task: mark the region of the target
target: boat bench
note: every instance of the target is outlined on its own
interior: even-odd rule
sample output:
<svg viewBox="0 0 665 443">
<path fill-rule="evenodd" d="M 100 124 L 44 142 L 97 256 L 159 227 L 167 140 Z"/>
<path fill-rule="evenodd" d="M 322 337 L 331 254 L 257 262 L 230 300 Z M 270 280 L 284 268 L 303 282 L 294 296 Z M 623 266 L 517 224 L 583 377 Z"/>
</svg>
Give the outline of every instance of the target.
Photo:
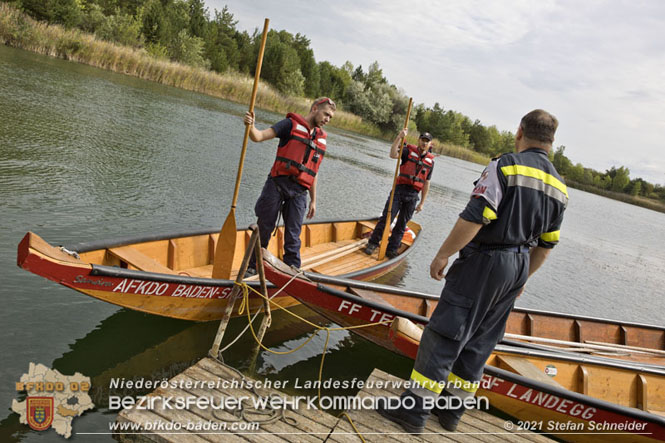
<svg viewBox="0 0 665 443">
<path fill-rule="evenodd" d="M 122 261 L 141 271 L 152 272 L 166 274 L 176 274 L 175 271 L 163 265 L 157 261 L 134 248 L 130 246 L 123 246 L 121 247 L 109 248 L 108 252 Z"/>
</svg>

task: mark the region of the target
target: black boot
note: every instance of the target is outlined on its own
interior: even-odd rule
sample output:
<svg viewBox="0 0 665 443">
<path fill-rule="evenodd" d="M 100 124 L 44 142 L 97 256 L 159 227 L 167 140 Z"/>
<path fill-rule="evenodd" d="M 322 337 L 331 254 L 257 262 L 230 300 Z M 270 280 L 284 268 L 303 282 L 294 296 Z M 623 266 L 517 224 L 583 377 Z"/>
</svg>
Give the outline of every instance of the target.
<svg viewBox="0 0 665 443">
<path fill-rule="evenodd" d="M 421 434 L 424 430 L 426 422 L 429 416 L 429 411 L 423 408 L 423 399 L 407 390 L 401 396 L 399 400 L 395 398 L 385 398 L 385 404 L 380 404 L 376 411 L 384 417 L 398 424 L 410 434 Z M 410 409 L 404 407 L 405 404 L 409 405 L 413 403 L 414 407 Z"/>
<path fill-rule="evenodd" d="M 466 409 L 462 403 L 461 399 L 458 397 L 443 391 L 438 398 L 435 406 L 432 410 L 433 414 L 437 415 L 440 425 L 446 430 L 450 432 L 456 431 L 457 426 Z"/>
</svg>

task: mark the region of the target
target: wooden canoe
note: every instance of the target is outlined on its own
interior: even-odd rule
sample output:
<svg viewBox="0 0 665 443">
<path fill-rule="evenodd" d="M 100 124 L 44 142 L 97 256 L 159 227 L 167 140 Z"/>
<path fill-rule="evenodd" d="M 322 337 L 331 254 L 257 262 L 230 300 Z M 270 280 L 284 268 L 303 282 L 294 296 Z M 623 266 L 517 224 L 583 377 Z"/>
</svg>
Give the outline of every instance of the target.
<svg viewBox="0 0 665 443">
<path fill-rule="evenodd" d="M 539 430 L 566 441 L 591 442 L 605 439 L 615 442 L 665 441 L 665 368 L 601 358 L 585 357 L 561 351 L 557 352 L 521 348 L 498 344 L 486 364 L 482 380 L 477 395 L 487 397 L 492 406 L 516 418 L 525 430 Z M 390 335 L 393 343 L 401 353 L 415 359 L 422 329 L 407 319 L 397 318 L 392 323 Z"/>
<path fill-rule="evenodd" d="M 499 344 L 488 361 L 479 394 L 487 397 L 492 405 L 524 422 L 541 423 L 540 429 L 568 441 L 598 440 L 598 432 L 626 432 L 609 436 L 614 441 L 644 441 L 665 439 L 665 367 L 632 360 L 624 361 L 594 356 L 584 356 L 560 350 L 545 349 L 541 346 L 523 343 L 518 346 Z M 383 347 L 415 359 L 422 326 L 426 324 L 437 300 L 437 296 L 369 283 L 357 282 L 327 276 L 326 283 L 309 281 L 304 275 L 293 280 L 284 290 L 323 316 L 342 326 L 354 326 L 377 322 L 388 323 L 350 330 Z M 295 272 L 264 250 L 264 265 L 267 278 L 277 285 L 282 285 L 292 278 Z M 566 314 L 555 314 L 553 324 L 594 324 L 588 327 L 602 331 L 612 329 L 612 321 L 579 316 L 564 322 Z M 546 312 L 522 309 L 512 323 L 520 326 L 528 315 L 540 324 L 546 320 Z M 655 326 L 615 322 L 628 330 L 641 332 L 633 335 L 650 335 L 644 331 L 664 330 Z M 558 333 L 563 334 L 568 328 L 561 327 Z"/>
<path fill-rule="evenodd" d="M 220 319 L 234 284 L 234 280 L 212 279 L 213 258 L 219 230 L 202 231 L 76 244 L 65 248 L 54 247 L 32 232 L 27 233 L 18 246 L 17 263 L 19 267 L 90 296 L 127 308 L 152 314 L 181 319 L 203 321 Z M 301 268 L 311 270 L 313 275 L 331 275 L 363 280 L 374 279 L 392 270 L 403 261 L 418 241 L 421 226 L 411 221 L 408 226 L 412 234 L 404 238 L 397 257 L 378 261 L 377 255 L 367 256 L 362 250 L 378 219 L 363 220 L 334 221 L 305 224 L 302 231 Z M 237 230 L 233 278 L 237 275 L 250 234 L 249 229 Z M 279 227 L 268 249 L 280 257 L 283 250 L 283 228 Z M 284 307 L 300 303 L 284 293 L 276 297 Z M 262 299 L 252 294 L 249 307 L 253 311 L 262 307 Z M 259 282 L 250 280 L 249 284 L 258 290 Z M 273 294 L 277 289 L 271 285 L 268 293 Z M 240 304 L 236 304 L 235 315 Z"/>
<path fill-rule="evenodd" d="M 587 355 L 603 356 L 646 363 L 665 367 L 665 327 L 580 316 L 522 308 L 515 308 L 511 313 L 507 324 L 505 342 L 512 343 L 523 342 L 522 346 L 547 350 L 570 350 Z M 398 317 L 407 318 L 417 324 L 425 325 L 438 302 L 439 296 L 368 282 L 359 282 L 334 276 L 318 277 L 305 272 L 302 276 L 295 279 L 284 290 L 318 313 L 338 324 L 348 326 L 383 321 L 389 322 Z M 268 251 L 264 251 L 264 265 L 267 279 L 280 287 L 293 278 L 296 273 Z M 399 353 L 389 338 L 387 325 L 379 325 L 353 331 L 382 347 Z"/>
</svg>

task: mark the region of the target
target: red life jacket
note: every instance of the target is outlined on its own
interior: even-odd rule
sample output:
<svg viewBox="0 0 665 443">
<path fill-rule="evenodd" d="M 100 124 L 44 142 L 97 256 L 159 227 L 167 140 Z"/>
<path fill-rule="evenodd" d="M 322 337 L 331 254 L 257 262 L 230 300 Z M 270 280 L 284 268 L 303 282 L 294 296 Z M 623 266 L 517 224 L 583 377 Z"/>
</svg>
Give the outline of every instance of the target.
<svg viewBox="0 0 665 443">
<path fill-rule="evenodd" d="M 400 172 L 398 177 L 397 184 L 406 184 L 411 186 L 418 191 L 422 189 L 434 164 L 434 156 L 428 151 L 425 156 L 421 158 L 420 152 L 416 146 L 412 145 L 406 145 L 404 149 L 408 149 L 408 153 L 407 160 L 400 165 Z"/>
<path fill-rule="evenodd" d="M 315 128 L 314 133 L 310 135 L 308 123 L 302 116 L 289 112 L 286 117 L 290 119 L 292 124 L 289 140 L 286 144 L 278 148 L 275 161 L 270 172 L 270 177 L 285 176 L 295 176 L 298 183 L 309 189 L 313 183 L 325 153 L 327 133 L 320 128 Z"/>
</svg>

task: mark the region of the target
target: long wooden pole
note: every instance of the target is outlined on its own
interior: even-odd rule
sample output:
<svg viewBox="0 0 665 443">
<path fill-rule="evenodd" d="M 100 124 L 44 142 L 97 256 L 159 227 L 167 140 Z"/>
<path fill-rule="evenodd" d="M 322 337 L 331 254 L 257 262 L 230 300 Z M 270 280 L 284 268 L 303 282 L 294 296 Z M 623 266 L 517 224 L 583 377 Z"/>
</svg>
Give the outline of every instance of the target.
<svg viewBox="0 0 665 443">
<path fill-rule="evenodd" d="M 258 228 L 255 224 L 250 227 L 252 232 L 240 269 L 235 281 L 236 282 L 227 300 L 227 303 L 214 340 L 208 355 L 221 361 L 222 360 L 219 354 L 220 346 L 233 310 L 237 298 L 239 298 L 240 290 L 240 284 L 246 271 L 252 254 L 255 253 L 255 244 L 260 241 Z"/>
<path fill-rule="evenodd" d="M 393 183 L 386 215 L 386 221 L 379 249 L 378 258 L 381 261 L 385 256 L 389 234 L 392 222 L 392 215 L 391 213 L 395 190 L 399 173 L 402 153 L 405 137 L 402 137 L 399 148 L 399 152 L 397 160 Z M 404 125 L 404 129 L 408 129 L 408 125 L 412 106 L 412 99 L 410 97 L 407 111 Z"/>
<path fill-rule="evenodd" d="M 248 125 L 245 129 L 243 144 L 238 169 L 232 201 L 231 209 L 221 230 L 218 239 L 214 257 L 212 277 L 214 278 L 229 279 L 231 274 L 235 251 L 237 232 L 235 215 L 235 211 L 242 175 L 245 156 L 251 127 Z M 269 25 L 269 18 L 265 19 L 262 38 L 258 56 L 253 88 L 249 106 L 249 113 L 253 112 L 257 93 L 262 63 Z"/>
</svg>

